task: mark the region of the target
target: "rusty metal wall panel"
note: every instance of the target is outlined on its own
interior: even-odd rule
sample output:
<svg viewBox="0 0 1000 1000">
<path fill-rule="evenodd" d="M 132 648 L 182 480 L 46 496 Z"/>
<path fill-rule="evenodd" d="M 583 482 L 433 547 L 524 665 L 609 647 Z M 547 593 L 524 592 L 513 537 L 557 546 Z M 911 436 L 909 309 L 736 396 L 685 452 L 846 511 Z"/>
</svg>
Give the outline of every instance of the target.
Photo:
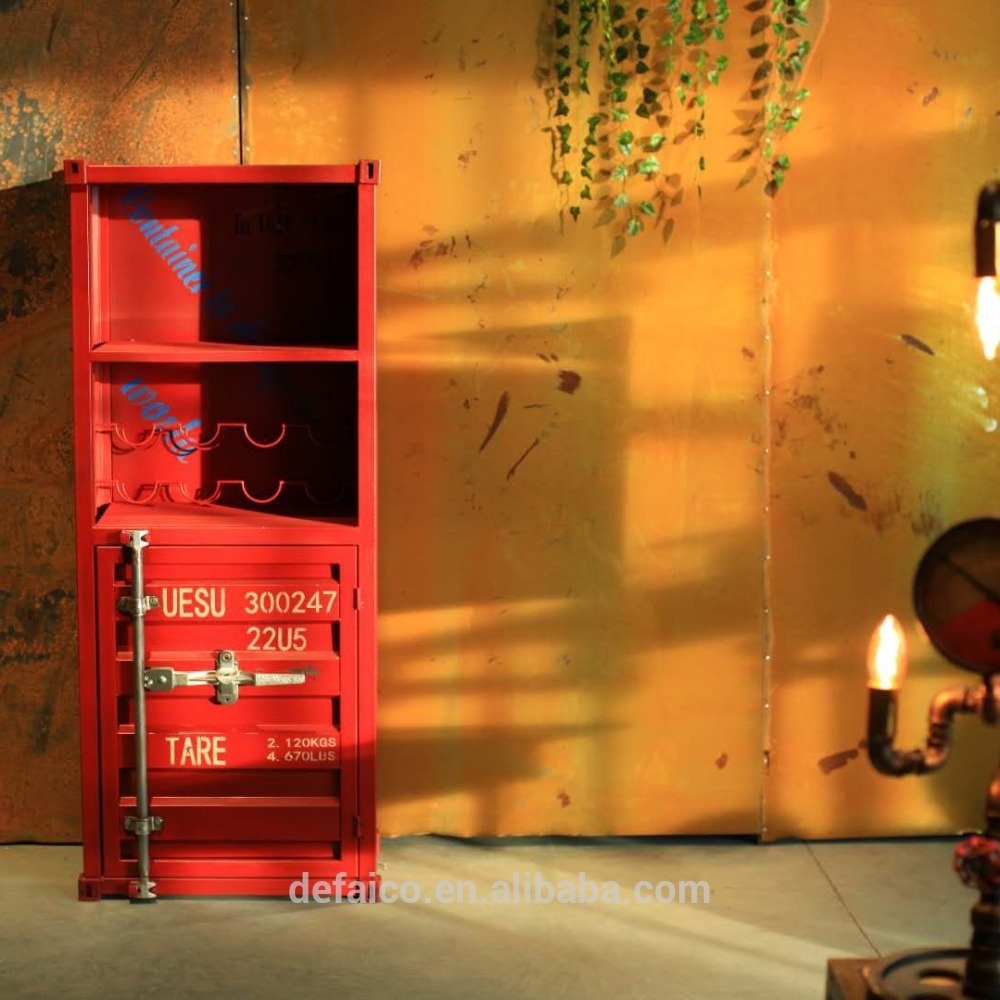
<svg viewBox="0 0 1000 1000">
<path fill-rule="evenodd" d="M 536 79 L 539 25 L 548 3 L 388 3 L 373 17 L 365 5 L 247 0 L 241 48 L 246 57 L 245 152 L 251 162 L 323 162 L 374 155 L 384 160 L 379 227 L 381 494 L 380 804 L 382 832 L 392 835 L 432 830 L 456 834 L 754 832 L 758 824 L 762 748 L 761 581 L 762 572 L 760 247 L 763 198 L 753 185 L 737 190 L 746 166 L 735 162 L 728 113 L 752 73 L 739 31 L 731 80 L 715 101 L 718 116 L 702 201 L 689 183 L 669 246 L 654 231 L 614 258 L 609 233 L 590 217 L 561 233 L 558 218 L 559 194 L 548 175 L 547 105 Z M 684 148 L 677 169 L 694 178 L 698 153 Z"/>
<path fill-rule="evenodd" d="M 4 515 L 0 520 L 0 726 L 6 741 L 0 767 L 0 840 L 54 841 L 79 838 L 79 808 L 70 382 L 68 223 L 64 185 L 51 177 L 68 155 L 122 163 L 233 162 L 239 157 L 235 14 L 230 4 L 198 0 L 15 0 L 0 4 L 0 467 Z"/>
<path fill-rule="evenodd" d="M 989 430 L 1000 413 L 994 369 L 982 357 L 970 311 L 975 299 L 971 235 L 977 192 L 998 169 L 996 52 L 1000 51 L 1000 15 L 993 0 L 974 0 L 956 12 L 930 1 L 901 4 L 871 2 L 834 5 L 809 76 L 808 114 L 795 140 L 793 176 L 775 208 L 774 367 L 770 415 L 773 644 L 771 766 L 765 789 L 768 836 L 828 837 L 941 833 L 980 826 L 986 786 L 997 753 L 996 733 L 969 719 L 957 724 L 957 750 L 945 770 L 932 776 L 897 780 L 881 777 L 868 764 L 864 749 L 866 702 L 864 663 L 868 638 L 883 614 L 892 612 L 906 623 L 914 661 L 901 700 L 900 741 L 907 746 L 923 745 L 929 699 L 940 688 L 972 679 L 940 661 L 916 632 L 910 594 L 916 564 L 934 537 L 958 520 L 995 512 L 1000 478 L 1000 440 Z"/>
</svg>

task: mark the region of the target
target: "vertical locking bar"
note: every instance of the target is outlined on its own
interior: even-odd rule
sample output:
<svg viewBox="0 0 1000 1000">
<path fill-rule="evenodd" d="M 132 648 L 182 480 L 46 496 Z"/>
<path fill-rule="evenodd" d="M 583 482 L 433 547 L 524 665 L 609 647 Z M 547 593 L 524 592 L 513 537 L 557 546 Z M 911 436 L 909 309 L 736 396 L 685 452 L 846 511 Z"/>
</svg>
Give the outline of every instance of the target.
<svg viewBox="0 0 1000 1000">
<path fill-rule="evenodd" d="M 130 888 L 130 901 L 135 902 L 152 902 L 156 901 L 155 884 L 150 877 L 150 861 L 149 834 L 159 824 L 149 814 L 148 767 L 147 755 L 148 731 L 146 714 L 144 617 L 149 608 L 157 605 L 145 597 L 144 589 L 144 570 L 143 549 L 148 546 L 147 530 L 129 530 L 123 533 L 123 539 L 132 552 L 132 597 L 127 607 L 133 618 L 134 711 L 135 719 L 135 763 L 137 814 L 128 826 L 134 832 L 137 839 L 138 867 L 138 879 Z"/>
</svg>

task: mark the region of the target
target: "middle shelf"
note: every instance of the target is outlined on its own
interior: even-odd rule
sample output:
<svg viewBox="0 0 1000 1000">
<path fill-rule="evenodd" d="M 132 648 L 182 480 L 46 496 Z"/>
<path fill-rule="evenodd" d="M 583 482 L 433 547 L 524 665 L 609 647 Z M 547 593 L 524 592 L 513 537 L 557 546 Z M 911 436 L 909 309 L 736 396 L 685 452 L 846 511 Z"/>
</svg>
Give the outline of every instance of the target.
<svg viewBox="0 0 1000 1000">
<path fill-rule="evenodd" d="M 92 400 L 91 435 L 95 511 L 113 503 L 144 507 L 164 503 L 187 507 L 220 506 L 352 519 L 358 515 L 361 450 L 363 446 L 359 410 L 358 365 L 330 363 L 172 364 L 138 364 L 98 365 Z"/>
</svg>

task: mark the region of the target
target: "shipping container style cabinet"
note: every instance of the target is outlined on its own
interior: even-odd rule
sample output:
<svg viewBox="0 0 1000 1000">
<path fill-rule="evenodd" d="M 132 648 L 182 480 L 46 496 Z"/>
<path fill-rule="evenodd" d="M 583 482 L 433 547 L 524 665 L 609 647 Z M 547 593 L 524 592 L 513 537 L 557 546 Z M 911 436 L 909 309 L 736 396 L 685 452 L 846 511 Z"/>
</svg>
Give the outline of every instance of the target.
<svg viewBox="0 0 1000 1000">
<path fill-rule="evenodd" d="M 378 839 L 375 807 L 376 631 L 375 193 L 381 174 L 377 160 L 342 166 L 124 167 L 70 160 L 64 165 L 71 212 L 81 725 L 84 845 L 79 898 L 126 897 L 136 902 L 177 895 L 288 895 L 304 877 L 376 896 Z"/>
</svg>

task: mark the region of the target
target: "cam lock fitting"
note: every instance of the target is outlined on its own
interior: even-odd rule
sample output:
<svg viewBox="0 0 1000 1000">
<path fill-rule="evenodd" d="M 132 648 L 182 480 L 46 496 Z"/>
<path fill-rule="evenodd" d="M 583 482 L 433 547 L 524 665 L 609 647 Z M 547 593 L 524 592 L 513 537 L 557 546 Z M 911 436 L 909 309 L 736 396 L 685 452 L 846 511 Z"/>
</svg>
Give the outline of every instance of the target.
<svg viewBox="0 0 1000 1000">
<path fill-rule="evenodd" d="M 151 833 L 160 831 L 163 827 L 163 821 L 162 817 L 152 816 L 145 817 L 133 816 L 126 816 L 124 819 L 124 827 L 126 831 L 134 833 L 138 836 L 149 836 Z"/>
<path fill-rule="evenodd" d="M 143 617 L 149 611 L 157 609 L 160 605 L 159 599 L 154 596 L 146 596 L 139 600 L 131 596 L 121 596 L 117 605 L 119 610 L 133 618 Z"/>
</svg>

